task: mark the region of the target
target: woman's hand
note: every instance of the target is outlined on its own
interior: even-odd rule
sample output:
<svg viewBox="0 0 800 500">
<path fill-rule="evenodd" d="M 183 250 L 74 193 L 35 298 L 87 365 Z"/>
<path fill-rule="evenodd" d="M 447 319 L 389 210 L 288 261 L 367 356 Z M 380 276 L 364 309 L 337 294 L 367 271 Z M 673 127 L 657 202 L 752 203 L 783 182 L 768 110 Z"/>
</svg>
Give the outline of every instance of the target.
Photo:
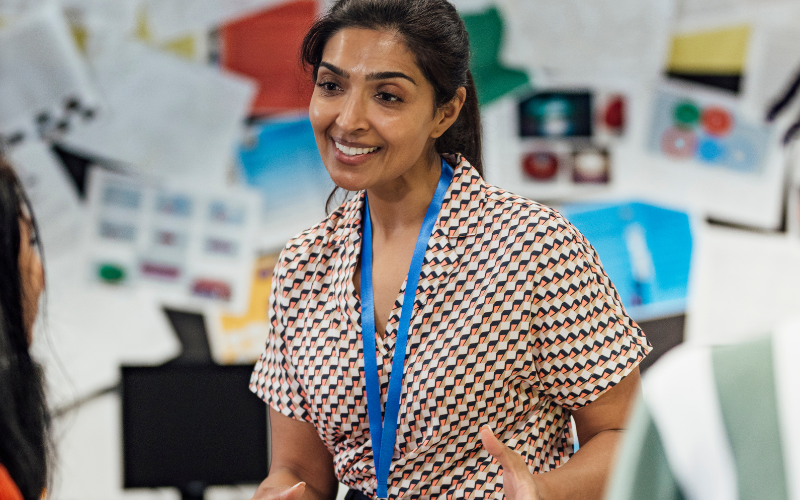
<svg viewBox="0 0 800 500">
<path fill-rule="evenodd" d="M 264 481 L 259 487 L 251 500 L 299 500 L 304 494 L 306 487 L 306 483 L 300 482 L 291 487 L 277 487 L 267 485 L 267 481 Z"/>
<path fill-rule="evenodd" d="M 535 483 L 533 474 L 530 473 L 527 465 L 523 458 L 497 439 L 491 429 L 484 425 L 480 432 L 481 439 L 484 447 L 493 457 L 499 461 L 503 469 L 503 485 L 505 498 L 509 500 L 540 500 L 539 492 Z"/>
</svg>

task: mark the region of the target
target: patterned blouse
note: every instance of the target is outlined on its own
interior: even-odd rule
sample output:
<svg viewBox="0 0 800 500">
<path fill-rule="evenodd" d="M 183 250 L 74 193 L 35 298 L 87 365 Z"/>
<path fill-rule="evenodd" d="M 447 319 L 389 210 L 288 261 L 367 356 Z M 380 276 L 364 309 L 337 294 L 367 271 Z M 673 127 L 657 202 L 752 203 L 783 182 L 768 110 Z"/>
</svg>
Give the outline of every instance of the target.
<svg viewBox="0 0 800 500">
<path fill-rule="evenodd" d="M 556 211 L 489 185 L 463 158 L 457 158 L 451 183 L 428 246 L 415 301 L 406 354 L 406 371 L 400 403 L 398 434 L 388 485 L 389 498 L 500 498 L 503 470 L 482 447 L 477 431 L 488 423 L 503 442 L 527 459 L 531 472 L 546 472 L 566 462 L 573 452 L 570 411 L 587 405 L 627 375 L 651 349 L 641 330 L 627 315 L 591 244 Z M 288 242 L 275 269 L 269 312 L 270 329 L 266 347 L 254 369 L 250 389 L 283 415 L 312 423 L 334 458 L 335 475 L 344 484 L 374 498 L 376 481 L 366 404 L 359 298 L 352 281 L 360 255 L 363 193 L 357 194 L 319 224 Z M 386 327 L 385 338 L 376 337 L 383 404 L 388 390 L 393 350 L 403 298 L 404 283 Z"/>
</svg>

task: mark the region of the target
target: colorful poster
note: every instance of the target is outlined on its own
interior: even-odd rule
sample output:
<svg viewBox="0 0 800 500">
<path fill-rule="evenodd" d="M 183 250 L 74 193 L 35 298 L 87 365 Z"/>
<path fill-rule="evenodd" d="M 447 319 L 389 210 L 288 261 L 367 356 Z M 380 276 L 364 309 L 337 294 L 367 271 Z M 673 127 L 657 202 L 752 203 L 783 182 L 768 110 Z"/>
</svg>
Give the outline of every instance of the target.
<svg viewBox="0 0 800 500">
<path fill-rule="evenodd" d="M 772 130 L 762 124 L 749 122 L 739 115 L 734 107 L 701 99 L 697 94 L 668 92 L 662 90 L 656 95 L 649 145 L 651 151 L 677 162 L 691 161 L 705 168 L 716 168 L 743 174 L 758 174 L 764 172 Z"/>
<path fill-rule="evenodd" d="M 267 335 L 268 309 L 269 298 L 274 268 L 278 261 L 279 253 L 260 256 L 255 262 L 250 291 L 249 307 L 244 314 L 232 314 L 220 308 L 214 308 L 207 318 L 207 323 L 210 344 L 215 361 L 221 364 L 244 363 L 255 362 L 263 351 Z"/>
<path fill-rule="evenodd" d="M 255 250 L 255 238 L 260 216 L 258 194 L 244 189 L 205 189 L 189 188 L 179 182 L 149 182 L 95 168 L 90 175 L 88 199 L 89 215 L 86 253 L 89 277 L 94 281 L 116 287 L 146 287 L 168 304 L 180 307 L 201 307 L 206 304 L 224 304 L 233 311 L 245 310 L 249 291 L 249 269 Z"/>
</svg>

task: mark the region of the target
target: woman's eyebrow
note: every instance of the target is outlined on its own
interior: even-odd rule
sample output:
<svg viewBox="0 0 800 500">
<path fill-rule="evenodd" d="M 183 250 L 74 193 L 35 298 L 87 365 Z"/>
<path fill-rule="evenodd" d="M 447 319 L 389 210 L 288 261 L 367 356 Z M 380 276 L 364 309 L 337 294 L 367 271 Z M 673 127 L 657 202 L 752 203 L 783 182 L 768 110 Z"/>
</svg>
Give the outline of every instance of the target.
<svg viewBox="0 0 800 500">
<path fill-rule="evenodd" d="M 325 62 L 320 62 L 318 67 L 322 67 L 326 68 L 338 76 L 345 78 L 349 78 L 350 74 L 346 71 L 332 64 Z"/>
<path fill-rule="evenodd" d="M 384 72 L 371 73 L 365 78 L 369 81 L 389 79 L 396 78 L 401 78 L 406 79 L 415 85 L 417 85 L 415 81 L 409 76 L 401 72 L 393 71 L 388 71 Z"/>
<path fill-rule="evenodd" d="M 402 78 L 407 80 L 416 85 L 417 85 L 414 79 L 404 73 L 397 71 L 386 71 L 382 72 L 369 73 L 366 78 L 367 81 L 382 80 L 396 78 Z M 329 70 L 338 76 L 345 78 L 350 78 L 350 73 L 332 64 L 325 62 L 319 62 L 319 68 L 323 67 Z"/>
</svg>

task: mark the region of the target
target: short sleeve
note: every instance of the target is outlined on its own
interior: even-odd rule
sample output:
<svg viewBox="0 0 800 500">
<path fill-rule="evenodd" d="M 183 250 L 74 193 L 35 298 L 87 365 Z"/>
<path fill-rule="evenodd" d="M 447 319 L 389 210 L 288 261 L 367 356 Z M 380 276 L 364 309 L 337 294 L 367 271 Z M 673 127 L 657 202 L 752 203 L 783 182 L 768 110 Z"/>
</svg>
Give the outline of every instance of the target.
<svg viewBox="0 0 800 500">
<path fill-rule="evenodd" d="M 250 382 L 250 389 L 274 409 L 287 416 L 300 420 L 312 421 L 305 389 L 298 379 L 297 368 L 292 359 L 287 338 L 287 332 L 281 299 L 287 294 L 284 285 L 286 273 L 284 253 L 274 271 L 269 301 L 268 322 L 268 333 L 265 348 L 254 368 Z"/>
<path fill-rule="evenodd" d="M 580 232 L 555 211 L 548 219 L 540 223 L 536 234 L 542 243 L 541 251 L 531 262 L 534 283 L 533 330 L 536 369 L 541 390 L 560 405 L 573 410 L 590 403 L 629 374 L 652 348 L 641 330 L 625 311 L 618 294 L 602 267 L 596 252 Z"/>
</svg>

